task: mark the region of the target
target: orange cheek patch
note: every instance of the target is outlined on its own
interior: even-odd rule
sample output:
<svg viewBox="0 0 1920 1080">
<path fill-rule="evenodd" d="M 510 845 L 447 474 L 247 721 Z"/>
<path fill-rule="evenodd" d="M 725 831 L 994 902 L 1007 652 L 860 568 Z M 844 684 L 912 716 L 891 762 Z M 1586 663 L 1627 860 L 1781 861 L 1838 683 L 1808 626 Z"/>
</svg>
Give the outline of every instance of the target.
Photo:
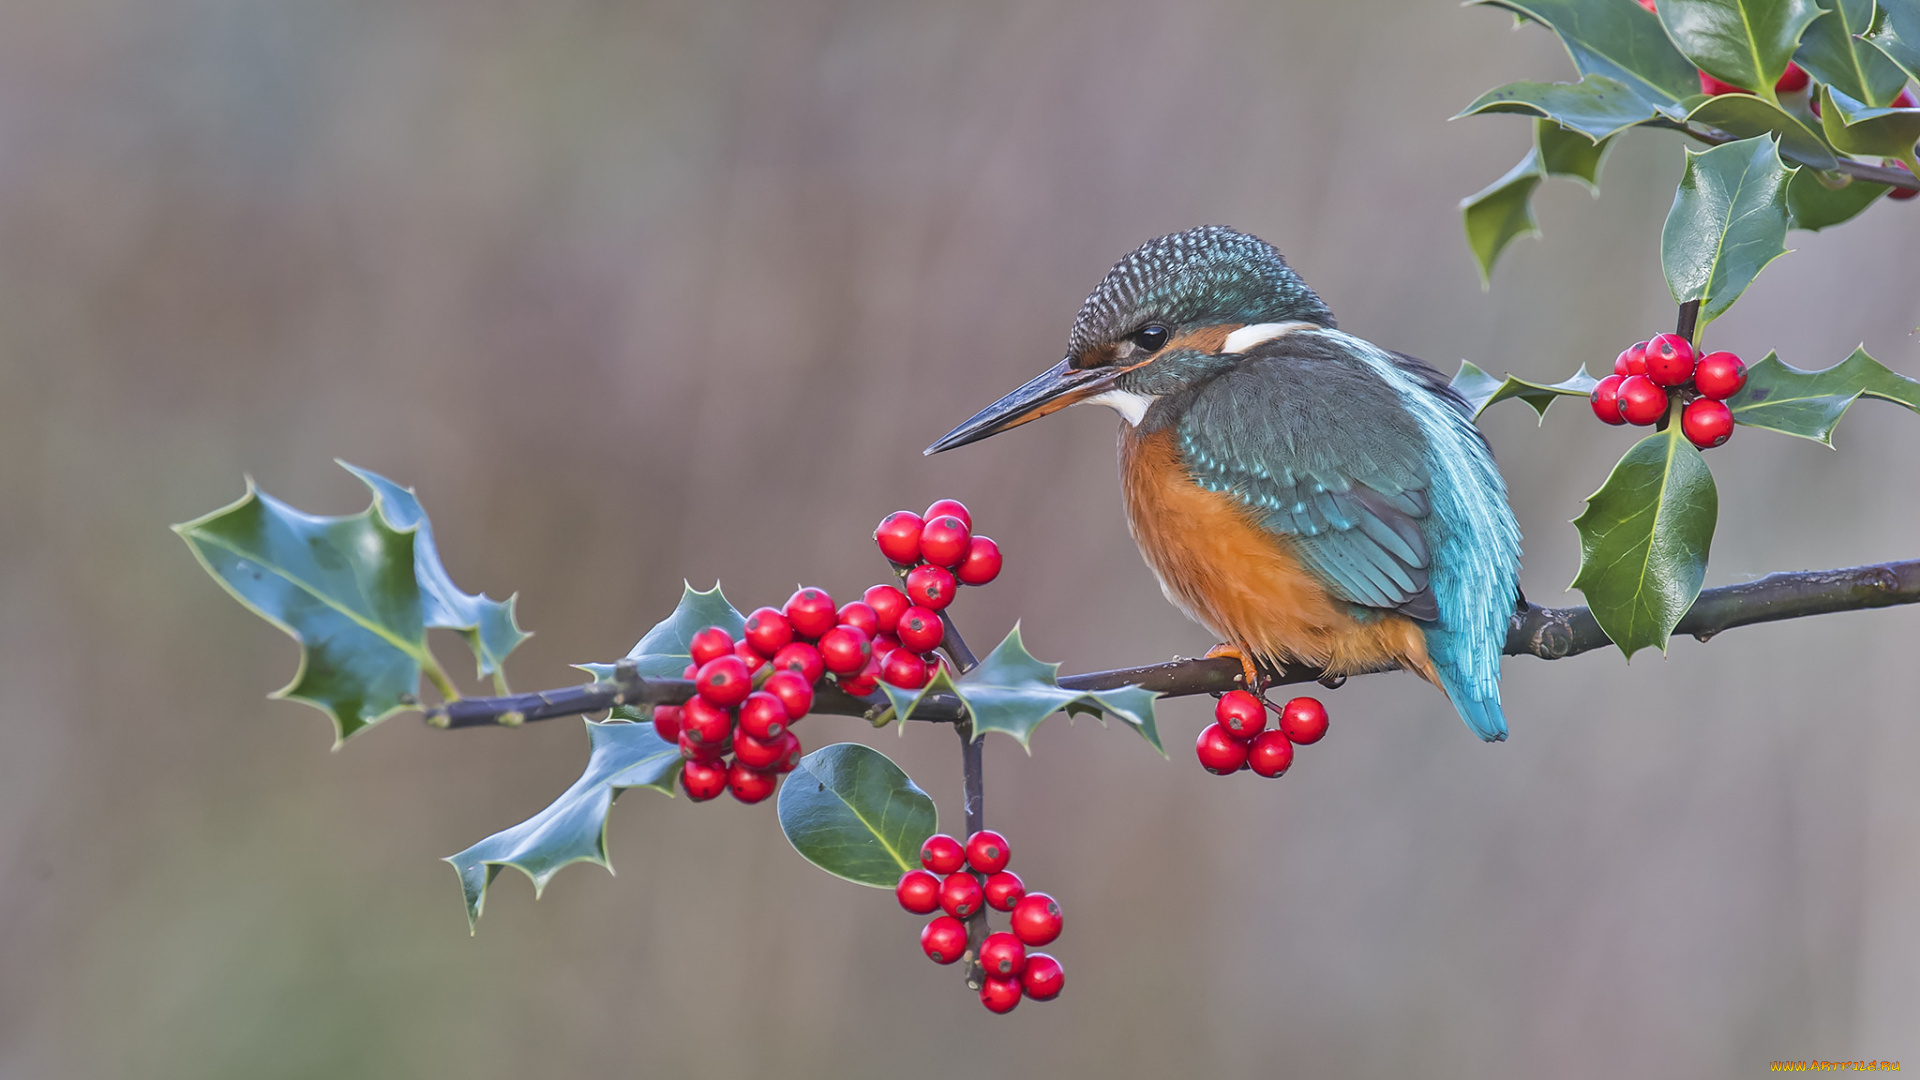
<svg viewBox="0 0 1920 1080">
<path fill-rule="evenodd" d="M 1202 327 L 1176 335 L 1168 343 L 1165 350 L 1184 349 L 1210 354 L 1219 353 L 1224 348 L 1227 338 L 1236 330 L 1240 329 L 1243 324 L 1221 324 L 1214 326 Z"/>
</svg>

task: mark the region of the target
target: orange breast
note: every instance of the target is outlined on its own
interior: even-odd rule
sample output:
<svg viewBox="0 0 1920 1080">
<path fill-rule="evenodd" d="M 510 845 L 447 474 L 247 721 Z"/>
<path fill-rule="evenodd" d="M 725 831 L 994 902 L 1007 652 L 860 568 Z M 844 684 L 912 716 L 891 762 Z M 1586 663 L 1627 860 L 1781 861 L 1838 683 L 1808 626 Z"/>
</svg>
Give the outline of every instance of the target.
<svg viewBox="0 0 1920 1080">
<path fill-rule="evenodd" d="M 1184 470 L 1169 430 L 1142 436 L 1128 427 L 1121 436 L 1121 474 L 1130 529 L 1147 563 L 1156 573 L 1169 600 L 1229 644 L 1276 663 L 1294 660 L 1322 665 L 1337 673 L 1374 669 L 1395 663 L 1435 680 L 1417 622 L 1395 613 L 1362 621 L 1302 567 L 1286 538 L 1261 530 L 1247 510 L 1229 496 L 1199 487 Z"/>
</svg>

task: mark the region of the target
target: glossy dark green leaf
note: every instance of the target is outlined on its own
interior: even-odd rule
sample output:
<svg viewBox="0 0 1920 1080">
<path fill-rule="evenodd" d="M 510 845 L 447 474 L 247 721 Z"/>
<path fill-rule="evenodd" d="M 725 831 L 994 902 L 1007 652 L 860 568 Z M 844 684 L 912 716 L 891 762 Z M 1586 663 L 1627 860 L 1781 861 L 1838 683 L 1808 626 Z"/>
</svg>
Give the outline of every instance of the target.
<svg viewBox="0 0 1920 1080">
<path fill-rule="evenodd" d="M 1705 99 L 1690 112 L 1687 119 L 1690 124 L 1712 128 L 1742 139 L 1766 135 L 1778 136 L 1780 153 L 1819 169 L 1834 169 L 1839 161 L 1812 126 L 1774 104 L 1746 94 L 1728 94 Z"/>
<path fill-rule="evenodd" d="M 690 661 L 690 640 L 701 630 L 717 625 L 738 640 L 744 626 L 744 617 L 727 601 L 717 581 L 708 591 L 694 590 L 689 583 L 683 583 L 683 596 L 671 615 L 648 631 L 625 657 L 636 662 L 639 675 L 646 678 L 680 678 Z M 581 663 L 574 666 L 604 680 L 612 677 L 616 663 Z"/>
<path fill-rule="evenodd" d="M 415 576 L 418 532 L 396 528 L 373 506 L 358 514 L 340 517 L 309 516 L 257 490 L 249 479 L 245 496 L 227 507 L 174 528 L 206 570 L 244 606 L 285 631 L 301 645 L 300 665 L 294 679 L 273 696 L 313 705 L 332 717 L 338 741 L 396 712 L 414 706 L 423 667 L 446 680 L 427 649 L 421 592 Z"/>
<path fill-rule="evenodd" d="M 382 476 L 340 460 L 339 464 L 368 486 L 383 517 L 398 531 L 415 531 L 415 575 L 421 595 L 423 620 L 427 627 L 449 629 L 461 634 L 474 654 L 480 677 L 499 676 L 505 657 L 530 635 L 518 629 L 514 615 L 515 595 L 503 602 L 462 591 L 453 583 L 437 551 L 431 524 L 413 490 L 396 484 Z"/>
<path fill-rule="evenodd" d="M 1894 372 L 1858 348 L 1845 360 L 1830 368 L 1809 372 L 1784 364 L 1772 352 L 1751 368 L 1744 389 L 1728 401 L 1737 423 L 1793 435 L 1831 446 L 1832 431 L 1855 399 L 1865 396 L 1894 402 L 1920 412 L 1920 382 Z"/>
<path fill-rule="evenodd" d="M 778 816 L 785 835 L 797 852 L 816 866 L 836 876 L 875 888 L 894 888 L 905 873 L 919 866 L 919 849 L 937 829 L 937 811 L 933 800 L 884 754 L 862 744 L 844 743 L 828 746 L 807 755 L 781 785 L 778 801 Z"/>
<path fill-rule="evenodd" d="M 495 834 L 446 860 L 460 876 L 471 930 L 482 912 L 487 889 L 502 867 L 510 866 L 525 873 L 539 895 L 556 872 L 574 862 L 591 862 L 610 869 L 605 842 L 608 811 L 620 791 L 645 786 L 670 794 L 683 764 L 677 747 L 661 739 L 648 724 L 587 722 L 592 751 L 585 772 L 556 801 L 526 821 Z"/>
<path fill-rule="evenodd" d="M 1594 143 L 1586 135 L 1569 130 L 1550 120 L 1538 119 L 1535 123 L 1536 146 L 1539 151 L 1541 168 L 1548 176 L 1570 179 L 1580 183 L 1597 195 L 1599 174 L 1605 156 L 1613 141 L 1607 138 Z"/>
<path fill-rule="evenodd" d="M 1157 751 L 1166 756 L 1157 727 L 1153 704 L 1160 694 L 1137 686 L 1125 686 L 1117 689 L 1087 692 L 1066 706 L 1069 713 L 1084 712 L 1098 716 L 1109 715 L 1116 717 L 1139 734 Z"/>
<path fill-rule="evenodd" d="M 1515 12 L 1552 30 L 1561 40 L 1581 76 L 1602 75 L 1624 84 L 1655 108 L 1677 119 L 1682 113 L 1678 102 L 1699 92 L 1696 68 L 1674 47 L 1657 17 L 1630 0 L 1475 0 Z"/>
<path fill-rule="evenodd" d="M 1451 383 L 1451 388 L 1469 403 L 1476 419 L 1491 405 L 1503 400 L 1516 399 L 1526 402 L 1543 419 L 1548 408 L 1556 398 L 1563 396 L 1589 397 L 1598 381 L 1586 372 L 1584 365 L 1572 376 L 1560 383 L 1544 384 L 1510 375 L 1497 379 L 1470 362 L 1463 361 L 1460 370 Z"/>
<path fill-rule="evenodd" d="M 1848 154 L 1897 158 L 1907 163 L 1910 168 L 1920 168 L 1915 159 L 1915 142 L 1920 139 L 1920 108 L 1871 107 L 1837 92 L 1830 86 L 1823 86 L 1821 118 L 1825 135 L 1835 148 Z"/>
<path fill-rule="evenodd" d="M 1787 197 L 1791 227 L 1814 231 L 1842 223 L 1856 216 L 1889 190 L 1886 186 L 1848 177 L 1843 174 L 1825 174 L 1810 168 L 1801 168 L 1789 182 Z"/>
<path fill-rule="evenodd" d="M 1908 78 L 1920 80 L 1920 0 L 1886 0 L 1878 6 L 1883 16 L 1868 39 L 1884 56 L 1901 68 Z M 1884 104 L 1887 99 L 1863 99 L 1875 104 Z M 1849 92 L 1842 85 L 1842 92 Z"/>
<path fill-rule="evenodd" d="M 1650 435 L 1629 450 L 1574 523 L 1581 538 L 1582 561 L 1572 587 L 1582 591 L 1600 627 L 1628 658 L 1642 648 L 1652 646 L 1664 651 L 1670 632 L 1695 601 L 1702 584 L 1717 516 L 1717 493 L 1710 470 L 1675 422 L 1668 430 Z"/>
<path fill-rule="evenodd" d="M 1048 664 L 1035 659 L 1025 648 L 1017 624 L 1002 642 L 973 668 L 956 679 L 956 690 L 972 718 L 975 739 L 995 730 L 1012 736 L 1029 749 L 1032 732 L 1044 718 L 1083 696 L 1078 692 L 1060 687 L 1057 681 L 1058 664 Z"/>
<path fill-rule="evenodd" d="M 1774 99 L 1774 87 L 1799 44 L 1803 30 L 1821 13 L 1812 0 L 1659 0 L 1659 16 L 1682 53 L 1700 69 L 1726 83 L 1746 89 L 1770 101 Z"/>
<path fill-rule="evenodd" d="M 1876 46 L 1859 38 L 1871 29 L 1876 7 L 1874 0 L 1816 0 L 1823 12 L 1805 31 L 1794 59 L 1818 82 L 1832 85 L 1846 95 L 1872 105 L 1887 105 L 1907 80 L 1905 72 Z"/>
<path fill-rule="evenodd" d="M 1602 140 L 1628 127 L 1654 118 L 1657 114 L 1652 104 L 1617 80 L 1601 75 L 1589 75 L 1576 84 L 1518 81 L 1488 91 L 1460 112 L 1455 118 L 1484 113 L 1522 113 L 1548 118 L 1561 126 L 1586 135 L 1590 143 Z"/>
<path fill-rule="evenodd" d="M 1539 151 L 1535 148 L 1505 175 L 1488 187 L 1462 201 L 1461 206 L 1468 241 L 1480 270 L 1484 287 L 1488 286 L 1493 265 L 1506 246 L 1517 238 L 1539 233 L 1531 208 L 1531 196 L 1544 177 Z"/>
<path fill-rule="evenodd" d="M 1793 171 L 1783 165 L 1770 138 L 1756 137 L 1697 152 L 1688 149 L 1686 169 L 1662 233 L 1662 264 L 1675 302 L 1701 301 L 1701 328 L 1728 309 L 1767 264 L 1783 254 L 1788 215 L 1785 192 Z"/>
</svg>

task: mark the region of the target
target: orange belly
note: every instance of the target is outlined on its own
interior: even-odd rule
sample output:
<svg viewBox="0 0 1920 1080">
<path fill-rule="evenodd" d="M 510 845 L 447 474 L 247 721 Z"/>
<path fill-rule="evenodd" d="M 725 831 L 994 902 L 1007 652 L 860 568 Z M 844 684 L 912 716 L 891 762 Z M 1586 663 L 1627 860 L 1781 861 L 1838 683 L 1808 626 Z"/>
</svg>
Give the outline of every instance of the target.
<svg viewBox="0 0 1920 1080">
<path fill-rule="evenodd" d="M 1362 620 L 1302 567 L 1289 549 L 1289 540 L 1261 529 L 1242 505 L 1228 495 L 1204 489 L 1190 479 L 1166 430 L 1140 437 L 1129 427 L 1121 435 L 1121 474 L 1131 533 L 1169 600 L 1228 644 L 1275 663 L 1298 661 L 1320 665 L 1334 673 L 1353 673 L 1397 665 L 1436 681 L 1418 622 L 1394 613 Z"/>
</svg>

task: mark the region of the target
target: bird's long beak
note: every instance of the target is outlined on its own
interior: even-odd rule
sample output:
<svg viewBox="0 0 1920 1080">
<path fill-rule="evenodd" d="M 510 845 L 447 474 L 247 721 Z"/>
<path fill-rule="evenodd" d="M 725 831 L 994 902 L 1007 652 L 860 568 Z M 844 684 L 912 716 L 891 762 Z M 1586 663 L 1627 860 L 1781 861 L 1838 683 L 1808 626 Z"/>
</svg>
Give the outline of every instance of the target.
<svg viewBox="0 0 1920 1080">
<path fill-rule="evenodd" d="M 1002 432 L 1096 395 L 1109 388 L 1123 371 L 1110 368 L 1075 369 L 1067 358 L 973 416 L 924 450 L 923 454 L 930 455 L 974 442 Z"/>
</svg>

